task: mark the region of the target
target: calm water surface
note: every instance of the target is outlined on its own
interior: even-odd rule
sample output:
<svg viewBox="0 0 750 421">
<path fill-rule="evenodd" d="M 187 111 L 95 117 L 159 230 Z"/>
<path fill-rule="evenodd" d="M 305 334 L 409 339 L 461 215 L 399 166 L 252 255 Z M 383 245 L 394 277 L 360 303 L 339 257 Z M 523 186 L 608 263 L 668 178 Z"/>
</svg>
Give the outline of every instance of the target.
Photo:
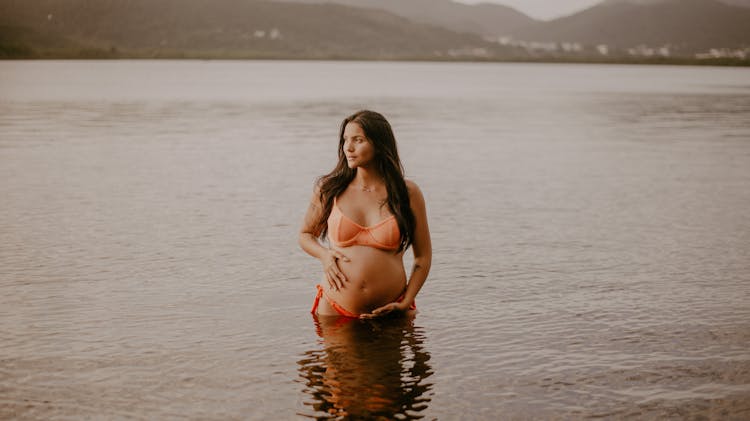
<svg viewBox="0 0 750 421">
<path fill-rule="evenodd" d="M 5 62 L 0 68 L 0 418 L 280 419 L 381 417 L 385 419 L 551 419 L 594 418 L 749 419 L 750 408 L 750 71 L 727 68 L 514 64 L 160 61 Z M 426 196 L 434 247 L 433 271 L 418 299 L 416 319 L 361 323 L 313 319 L 309 313 L 320 268 L 296 246 L 297 229 L 316 177 L 334 166 L 338 125 L 343 117 L 364 106 L 384 112 L 395 128 L 408 176 L 421 185 Z"/>
</svg>

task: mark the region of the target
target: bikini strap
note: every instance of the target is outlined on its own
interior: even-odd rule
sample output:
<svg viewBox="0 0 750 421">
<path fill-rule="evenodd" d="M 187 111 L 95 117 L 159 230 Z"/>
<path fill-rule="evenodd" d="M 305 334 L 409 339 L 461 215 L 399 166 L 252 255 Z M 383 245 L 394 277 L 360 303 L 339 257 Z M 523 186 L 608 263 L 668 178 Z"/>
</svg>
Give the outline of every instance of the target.
<svg viewBox="0 0 750 421">
<path fill-rule="evenodd" d="M 319 305 L 320 300 L 323 295 L 323 289 L 321 285 L 317 283 L 316 288 L 317 286 L 317 291 L 311 311 L 312 314 L 317 314 L 317 310 Z"/>
</svg>

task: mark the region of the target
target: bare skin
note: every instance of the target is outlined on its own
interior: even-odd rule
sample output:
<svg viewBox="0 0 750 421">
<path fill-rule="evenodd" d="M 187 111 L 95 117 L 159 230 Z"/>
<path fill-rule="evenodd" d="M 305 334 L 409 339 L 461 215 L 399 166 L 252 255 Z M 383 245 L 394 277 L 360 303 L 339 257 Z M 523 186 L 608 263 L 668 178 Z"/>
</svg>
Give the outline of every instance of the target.
<svg viewBox="0 0 750 421">
<path fill-rule="evenodd" d="M 403 252 L 397 253 L 359 245 L 344 247 L 326 247 L 318 241 L 314 226 L 323 208 L 320 202 L 318 188 L 314 190 L 299 236 L 299 244 L 306 252 L 320 261 L 323 269 L 323 284 L 326 295 L 351 312 L 361 314 L 360 318 L 370 318 L 382 316 L 394 311 L 404 312 L 408 310 L 425 281 L 429 272 L 432 252 L 424 198 L 417 185 L 407 179 L 406 184 L 416 223 L 412 248 L 414 255 L 414 266 L 408 280 L 403 265 Z M 390 217 L 389 208 L 383 205 L 388 194 L 382 177 L 373 166 L 374 148 L 358 124 L 353 122 L 344 127 L 344 150 L 350 168 L 356 168 L 356 176 L 345 191 L 336 200 L 342 213 L 359 225 L 372 226 Z M 335 315 L 339 314 L 324 300 L 320 300 L 318 315 Z M 396 300 L 403 295 L 401 302 Z"/>
</svg>

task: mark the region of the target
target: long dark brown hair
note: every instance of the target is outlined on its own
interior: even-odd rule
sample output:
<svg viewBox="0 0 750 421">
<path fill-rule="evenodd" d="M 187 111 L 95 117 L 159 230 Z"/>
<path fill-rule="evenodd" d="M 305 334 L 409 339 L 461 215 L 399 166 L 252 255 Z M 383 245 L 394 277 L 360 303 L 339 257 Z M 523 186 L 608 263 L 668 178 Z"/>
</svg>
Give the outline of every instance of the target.
<svg viewBox="0 0 750 421">
<path fill-rule="evenodd" d="M 332 209 L 334 199 L 344 192 L 356 175 L 356 170 L 349 168 L 344 151 L 344 131 L 347 124 L 351 122 L 357 123 L 362 129 L 375 150 L 374 159 L 375 166 L 384 179 L 387 192 L 386 202 L 391 212 L 396 218 L 401 236 L 398 252 L 405 250 L 412 244 L 414 233 L 415 219 L 410 206 L 410 202 L 404 176 L 404 170 L 398 155 L 396 140 L 390 125 L 383 115 L 369 110 L 361 110 L 344 119 L 340 127 L 337 164 L 331 172 L 320 177 L 317 181 L 320 191 L 320 202 L 324 208 L 320 218 L 316 223 L 316 232 L 320 232 L 320 238 L 324 239 L 328 231 L 327 220 Z"/>
</svg>

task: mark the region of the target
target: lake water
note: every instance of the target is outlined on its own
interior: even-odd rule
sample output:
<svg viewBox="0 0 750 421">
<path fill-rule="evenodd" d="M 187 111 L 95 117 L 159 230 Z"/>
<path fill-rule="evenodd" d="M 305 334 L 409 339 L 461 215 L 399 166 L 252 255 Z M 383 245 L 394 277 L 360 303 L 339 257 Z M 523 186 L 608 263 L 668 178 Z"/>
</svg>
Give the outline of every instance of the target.
<svg viewBox="0 0 750 421">
<path fill-rule="evenodd" d="M 384 419 L 569 419 L 573 418 L 750 419 L 750 70 L 737 68 L 596 65 L 250 61 L 4 61 L 0 69 L 0 418 L 273 419 L 377 418 Z M 315 178 L 334 166 L 339 121 L 360 107 L 379 110 L 392 122 L 408 177 L 419 183 L 426 197 L 434 247 L 432 272 L 417 300 L 420 309 L 415 319 L 374 322 L 316 322 L 309 313 L 321 266 L 297 247 L 297 233 Z"/>
</svg>

